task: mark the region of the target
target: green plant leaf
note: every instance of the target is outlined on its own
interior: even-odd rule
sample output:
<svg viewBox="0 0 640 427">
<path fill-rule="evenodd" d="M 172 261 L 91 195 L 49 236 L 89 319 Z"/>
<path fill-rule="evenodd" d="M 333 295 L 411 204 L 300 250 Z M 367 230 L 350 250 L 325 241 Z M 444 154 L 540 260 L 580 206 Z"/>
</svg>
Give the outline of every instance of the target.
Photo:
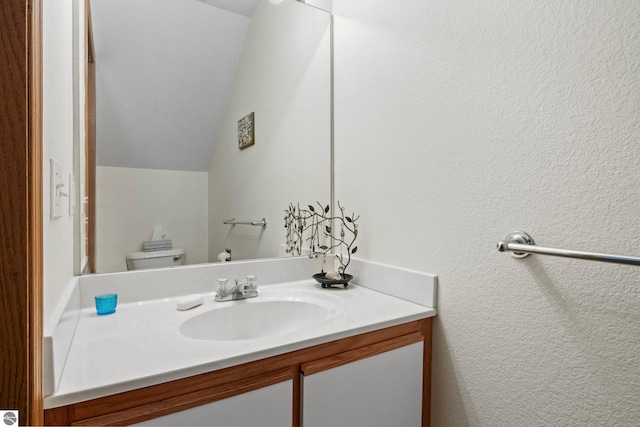
<svg viewBox="0 0 640 427">
<path fill-rule="evenodd" d="M 326 250 L 328 249 L 328 246 L 324 245 L 323 245 L 319 247 L 319 249 Z"/>
</svg>

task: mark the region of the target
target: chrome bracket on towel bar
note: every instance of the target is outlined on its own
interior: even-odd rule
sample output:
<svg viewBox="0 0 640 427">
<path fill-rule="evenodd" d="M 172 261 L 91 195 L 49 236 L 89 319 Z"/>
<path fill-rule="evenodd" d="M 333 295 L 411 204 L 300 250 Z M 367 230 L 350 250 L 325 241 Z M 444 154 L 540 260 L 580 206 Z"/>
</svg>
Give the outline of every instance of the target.
<svg viewBox="0 0 640 427">
<path fill-rule="evenodd" d="M 498 251 L 503 252 L 511 251 L 513 257 L 520 258 L 526 257 L 530 254 L 538 254 L 597 261 L 633 265 L 640 265 L 640 257 L 625 256 L 561 249 L 537 246 L 532 238 L 527 232 L 516 231 L 507 235 L 505 239 L 498 242 L 497 247 Z"/>
<path fill-rule="evenodd" d="M 260 226 L 265 227 L 267 226 L 267 222 L 265 218 L 261 220 L 257 221 L 239 221 L 234 218 L 230 220 L 224 220 L 223 223 L 227 225 L 245 225 Z"/>
</svg>

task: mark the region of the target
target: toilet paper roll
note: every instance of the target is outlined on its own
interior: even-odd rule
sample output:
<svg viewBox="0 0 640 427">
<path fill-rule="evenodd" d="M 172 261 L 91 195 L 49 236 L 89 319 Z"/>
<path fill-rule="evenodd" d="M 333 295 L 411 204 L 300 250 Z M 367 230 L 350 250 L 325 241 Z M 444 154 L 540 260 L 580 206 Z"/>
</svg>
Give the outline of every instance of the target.
<svg viewBox="0 0 640 427">
<path fill-rule="evenodd" d="M 221 252 L 218 256 L 219 263 L 220 262 L 226 262 L 229 260 L 230 256 L 230 254 L 226 252 Z"/>
</svg>

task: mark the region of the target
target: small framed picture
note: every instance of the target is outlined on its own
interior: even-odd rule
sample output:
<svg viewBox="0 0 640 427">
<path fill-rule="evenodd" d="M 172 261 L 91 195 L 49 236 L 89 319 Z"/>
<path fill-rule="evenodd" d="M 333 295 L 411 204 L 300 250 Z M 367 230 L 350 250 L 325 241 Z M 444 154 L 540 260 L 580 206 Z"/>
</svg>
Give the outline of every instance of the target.
<svg viewBox="0 0 640 427">
<path fill-rule="evenodd" d="M 238 142 L 240 151 L 241 150 L 255 144 L 254 131 L 254 112 L 250 113 L 238 121 Z"/>
</svg>

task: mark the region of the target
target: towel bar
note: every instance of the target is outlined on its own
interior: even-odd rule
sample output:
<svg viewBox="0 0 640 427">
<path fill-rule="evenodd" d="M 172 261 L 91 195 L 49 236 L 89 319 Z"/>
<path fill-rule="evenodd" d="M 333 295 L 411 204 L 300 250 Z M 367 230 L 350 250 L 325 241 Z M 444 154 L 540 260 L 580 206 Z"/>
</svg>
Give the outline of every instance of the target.
<svg viewBox="0 0 640 427">
<path fill-rule="evenodd" d="M 532 254 L 537 254 L 564 257 L 604 262 L 617 263 L 631 265 L 640 265 L 640 257 L 625 256 L 563 249 L 545 247 L 537 246 L 532 238 L 527 232 L 516 231 L 507 235 L 505 239 L 498 242 L 497 247 L 498 251 L 503 252 L 510 251 L 515 258 L 522 258 Z"/>
<path fill-rule="evenodd" d="M 239 221 L 234 218 L 229 220 L 224 220 L 223 223 L 229 225 L 246 225 L 259 226 L 266 227 L 267 223 L 266 219 L 264 217 L 262 220 L 254 221 Z"/>
</svg>

